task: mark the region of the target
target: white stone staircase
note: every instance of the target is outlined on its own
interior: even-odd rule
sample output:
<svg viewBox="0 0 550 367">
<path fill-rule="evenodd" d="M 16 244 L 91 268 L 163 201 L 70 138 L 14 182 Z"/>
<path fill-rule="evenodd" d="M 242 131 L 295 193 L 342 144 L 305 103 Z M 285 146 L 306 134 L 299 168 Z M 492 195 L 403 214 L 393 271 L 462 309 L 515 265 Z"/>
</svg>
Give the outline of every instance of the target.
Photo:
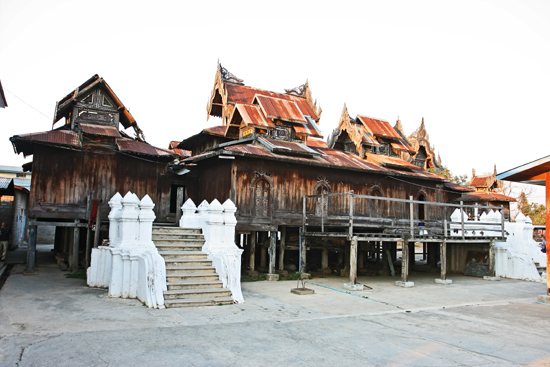
<svg viewBox="0 0 550 367">
<path fill-rule="evenodd" d="M 233 304 L 230 290 L 223 287 L 215 268 L 207 257 L 206 253 L 202 252 L 202 247 L 205 241 L 201 229 L 192 229 L 173 227 L 154 226 L 152 237 L 160 255 L 164 258 L 166 266 L 167 289 L 164 293 L 165 306 L 168 308 L 196 306 L 219 305 Z"/>
</svg>

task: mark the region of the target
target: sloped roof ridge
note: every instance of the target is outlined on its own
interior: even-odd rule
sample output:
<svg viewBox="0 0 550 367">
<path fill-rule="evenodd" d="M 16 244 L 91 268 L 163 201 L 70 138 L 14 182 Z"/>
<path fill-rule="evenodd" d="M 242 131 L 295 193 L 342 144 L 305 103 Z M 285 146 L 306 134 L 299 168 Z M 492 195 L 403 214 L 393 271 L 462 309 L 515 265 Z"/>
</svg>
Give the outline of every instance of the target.
<svg viewBox="0 0 550 367">
<path fill-rule="evenodd" d="M 370 116 L 359 114 L 357 114 L 357 117 L 363 117 L 376 120 L 385 122 L 389 123 L 390 122 L 386 120 L 381 118 Z"/>
</svg>

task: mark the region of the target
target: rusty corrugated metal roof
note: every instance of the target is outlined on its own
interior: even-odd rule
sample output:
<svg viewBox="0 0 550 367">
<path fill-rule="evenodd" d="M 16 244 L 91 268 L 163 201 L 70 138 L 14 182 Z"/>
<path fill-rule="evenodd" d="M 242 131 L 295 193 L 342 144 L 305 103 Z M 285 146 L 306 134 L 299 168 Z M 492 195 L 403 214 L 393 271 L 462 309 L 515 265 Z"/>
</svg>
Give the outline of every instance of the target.
<svg viewBox="0 0 550 367">
<path fill-rule="evenodd" d="M 259 95 L 288 100 L 295 102 L 303 115 L 308 115 L 317 121 L 319 118 L 308 103 L 306 98 L 289 94 L 277 93 L 263 90 L 243 85 L 229 83 L 225 83 L 225 87 L 228 93 L 228 103 L 234 104 L 239 103 L 251 104 L 253 101 L 255 96 L 259 94 Z"/>
<path fill-rule="evenodd" d="M 393 149 L 400 151 L 405 151 L 413 153 L 415 152 L 413 148 L 405 143 L 404 141 L 395 141 L 390 143 Z"/>
<path fill-rule="evenodd" d="M 298 106 L 294 101 L 257 94 L 254 100 L 258 102 L 267 118 L 277 119 L 292 122 L 305 123 L 306 121 Z"/>
<path fill-rule="evenodd" d="M 33 133 L 18 135 L 13 136 L 10 140 L 12 139 L 22 141 L 35 141 L 52 144 L 79 147 L 81 146 L 79 135 L 73 131 L 69 130 L 52 130 L 50 131 Z"/>
<path fill-rule="evenodd" d="M 481 201 L 489 201 L 493 202 L 497 201 L 506 202 L 515 202 L 517 199 L 495 192 L 476 192 L 469 194 L 456 199 L 456 201 L 474 202 Z"/>
<path fill-rule="evenodd" d="M 371 160 L 383 166 L 393 167 L 397 167 L 410 170 L 417 170 L 420 168 L 415 165 L 399 158 L 393 157 L 377 154 L 366 153 L 366 157 L 369 162 Z"/>
<path fill-rule="evenodd" d="M 328 147 L 327 143 L 321 139 L 311 137 L 307 139 L 307 145 L 311 147 L 318 148 L 322 148 L 327 149 Z"/>
<path fill-rule="evenodd" d="M 260 110 L 260 106 L 256 105 L 248 104 L 241 104 L 237 104 L 234 113 L 238 111 L 244 123 L 248 126 L 257 126 L 257 127 L 273 129 L 276 127 L 272 120 L 264 118 L 264 116 Z"/>
<path fill-rule="evenodd" d="M 128 152 L 145 155 L 154 156 L 175 156 L 175 153 L 168 150 L 158 148 L 150 145 L 146 143 L 130 139 L 125 138 L 121 138 L 116 140 L 117 147 L 121 151 Z"/>
<path fill-rule="evenodd" d="M 401 136 L 397 132 L 387 121 L 379 119 L 358 115 L 356 116 L 368 130 L 375 136 L 386 138 L 390 139 L 401 140 Z"/>
<path fill-rule="evenodd" d="M 470 186 L 475 187 L 489 188 L 494 182 L 496 176 L 492 175 L 488 175 L 486 176 L 477 176 L 473 177 L 470 183 Z"/>
<path fill-rule="evenodd" d="M 80 123 L 80 126 L 83 133 L 100 136 L 115 137 L 115 138 L 122 137 L 118 130 L 114 127 L 110 126 L 103 126 L 95 124 Z"/>
<path fill-rule="evenodd" d="M 457 191 L 466 192 L 470 192 L 475 191 L 475 190 L 469 187 L 468 187 L 454 183 L 455 182 L 447 182 L 443 184 L 445 185 L 444 186 L 450 189 Z"/>
</svg>

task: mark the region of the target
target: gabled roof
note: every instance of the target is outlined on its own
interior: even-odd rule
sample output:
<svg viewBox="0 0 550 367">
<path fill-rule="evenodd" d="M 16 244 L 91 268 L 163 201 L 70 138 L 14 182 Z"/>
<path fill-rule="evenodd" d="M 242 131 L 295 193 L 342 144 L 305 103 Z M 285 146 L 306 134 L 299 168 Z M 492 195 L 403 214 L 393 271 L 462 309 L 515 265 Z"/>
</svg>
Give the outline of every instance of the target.
<svg viewBox="0 0 550 367">
<path fill-rule="evenodd" d="M 137 141 L 121 135 L 115 128 L 106 126 L 100 127 L 93 125 L 81 124 L 82 135 L 63 126 L 55 130 L 11 136 L 10 140 L 16 153 L 22 153 L 26 156 L 33 154 L 35 145 L 43 145 L 59 147 L 65 147 L 73 149 L 80 149 L 85 143 L 85 138 L 87 135 L 94 136 L 107 137 L 113 139 L 118 151 L 138 155 L 146 155 L 155 157 L 174 158 L 177 156 L 174 152 L 152 146 L 148 143 Z"/>
<path fill-rule="evenodd" d="M 399 134 L 387 121 L 380 119 L 359 115 L 357 115 L 357 121 L 358 119 L 373 136 L 394 140 L 403 140 Z M 403 142 L 403 146 L 404 145 L 408 144 Z"/>
<path fill-rule="evenodd" d="M 305 123 L 306 121 L 298 106 L 294 101 L 257 94 L 254 98 L 254 102 L 258 102 L 262 110 L 267 118 L 276 119 L 292 122 Z"/>
<path fill-rule="evenodd" d="M 515 202 L 517 199 L 495 192 L 476 192 L 469 194 L 456 199 L 456 201 L 473 202 Z"/>
<path fill-rule="evenodd" d="M 86 81 L 58 102 L 57 103 L 54 119 L 54 123 L 58 121 L 63 117 L 67 118 L 73 107 L 77 102 L 79 100 L 84 97 L 96 88 L 100 88 L 114 101 L 116 109 L 120 112 L 120 123 L 126 128 L 136 125 L 136 121 L 104 79 L 96 74 Z"/>
</svg>

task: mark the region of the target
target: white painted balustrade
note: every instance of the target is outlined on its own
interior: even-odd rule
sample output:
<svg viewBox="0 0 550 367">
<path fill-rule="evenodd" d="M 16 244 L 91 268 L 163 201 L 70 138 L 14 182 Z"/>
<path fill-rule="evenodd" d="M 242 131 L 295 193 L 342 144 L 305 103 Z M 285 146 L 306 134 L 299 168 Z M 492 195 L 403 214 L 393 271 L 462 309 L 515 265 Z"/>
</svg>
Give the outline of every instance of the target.
<svg viewBox="0 0 550 367">
<path fill-rule="evenodd" d="M 243 303 L 244 299 L 242 295 L 240 280 L 241 268 L 241 257 L 243 250 L 238 248 L 235 243 L 235 227 L 237 223 L 235 213 L 237 209 L 233 202 L 228 199 L 222 205 L 216 198 L 210 203 L 204 201 L 197 207 L 190 198 L 182 205 L 182 216 L 180 220 L 180 227 L 185 228 L 198 228 L 202 229 L 205 239 L 205 243 L 202 250 L 207 253 L 208 257 L 212 262 L 223 283 L 223 286 L 231 290 L 233 300 L 238 303 Z"/>
<path fill-rule="evenodd" d="M 140 201 L 135 194 L 128 192 L 123 198 L 118 192 L 109 202 L 111 209 L 109 216 L 110 225 L 109 230 L 109 246 L 102 246 L 92 249 L 91 265 L 87 272 L 88 285 L 92 287 L 102 287 L 110 289 L 108 293 L 110 297 L 137 298 L 150 308 L 164 308 L 164 298 L 163 293 L 166 289 L 166 273 L 164 260 L 160 255 L 152 240 L 152 226 L 155 216 L 153 210 L 154 204 L 148 194 Z"/>
<path fill-rule="evenodd" d="M 545 277 L 541 278 L 537 268 L 537 263 L 544 266 L 546 263 L 546 255 L 540 251 L 540 246 L 533 240 L 533 227 L 531 219 L 521 213 L 516 217 L 515 222 L 504 221 L 504 230 L 506 237 L 506 241 L 495 243 L 495 275 L 499 277 L 532 281 L 542 281 Z M 464 227 L 464 237 L 470 237 L 475 236 L 500 237 L 502 233 L 501 222 L 501 213 L 497 211 L 492 210 L 488 213 L 483 213 L 478 220 L 469 220 L 465 212 L 456 209 L 451 215 L 450 232 L 450 237 L 455 237 L 462 236 L 462 224 Z"/>
</svg>

